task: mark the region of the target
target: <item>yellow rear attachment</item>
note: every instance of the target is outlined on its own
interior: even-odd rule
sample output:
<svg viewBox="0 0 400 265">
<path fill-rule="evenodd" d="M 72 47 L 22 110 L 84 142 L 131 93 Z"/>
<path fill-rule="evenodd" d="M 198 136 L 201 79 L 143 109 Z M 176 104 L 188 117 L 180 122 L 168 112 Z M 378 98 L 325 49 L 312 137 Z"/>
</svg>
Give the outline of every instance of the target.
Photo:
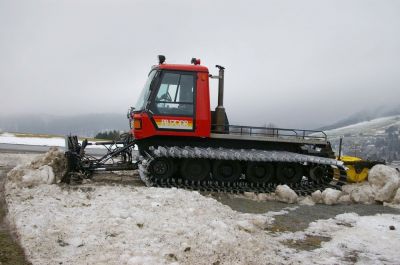
<svg viewBox="0 0 400 265">
<path fill-rule="evenodd" d="M 367 180 L 368 176 L 369 169 L 373 167 L 374 165 L 379 164 L 385 164 L 385 162 L 379 161 L 374 161 L 364 160 L 360 158 L 351 156 L 341 156 L 339 160 L 343 162 L 344 164 L 348 169 L 346 172 L 347 176 L 347 181 L 353 183 L 361 182 Z"/>
</svg>

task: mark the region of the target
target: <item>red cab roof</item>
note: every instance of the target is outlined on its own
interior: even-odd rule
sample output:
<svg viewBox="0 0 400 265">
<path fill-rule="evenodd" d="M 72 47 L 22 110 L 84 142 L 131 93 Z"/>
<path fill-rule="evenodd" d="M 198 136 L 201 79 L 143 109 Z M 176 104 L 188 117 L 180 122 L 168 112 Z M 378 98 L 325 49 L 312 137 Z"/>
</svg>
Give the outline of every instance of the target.
<svg viewBox="0 0 400 265">
<path fill-rule="evenodd" d="M 204 66 L 200 65 L 196 65 L 190 64 L 186 65 L 182 64 L 161 64 L 159 65 L 155 65 L 154 68 L 170 70 L 188 71 L 203 72 L 207 72 L 208 74 L 208 68 Z"/>
</svg>

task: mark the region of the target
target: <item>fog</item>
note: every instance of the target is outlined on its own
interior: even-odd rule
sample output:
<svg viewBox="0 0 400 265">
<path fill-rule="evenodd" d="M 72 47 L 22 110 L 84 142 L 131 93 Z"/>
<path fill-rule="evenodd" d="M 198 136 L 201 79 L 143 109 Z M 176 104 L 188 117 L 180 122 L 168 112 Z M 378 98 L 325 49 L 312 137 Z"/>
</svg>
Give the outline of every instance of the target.
<svg viewBox="0 0 400 265">
<path fill-rule="evenodd" d="M 73 115 L 88 113 L 125 113 L 129 106 L 134 105 L 151 66 L 157 63 L 157 54 L 165 54 L 168 63 L 189 63 L 192 57 L 200 58 L 203 65 L 208 66 L 212 74 L 217 73 L 216 64 L 225 65 L 225 105 L 230 121 L 245 125 L 260 125 L 271 123 L 283 127 L 315 128 L 341 119 L 360 110 L 399 104 L 400 88 L 400 1 L 354 1 L 284 1 L 280 0 L 240 1 L 178 1 L 66 0 L 0 0 L 0 115 L 33 114 Z M 214 108 L 217 101 L 217 82 L 212 80 L 212 104 Z"/>
</svg>

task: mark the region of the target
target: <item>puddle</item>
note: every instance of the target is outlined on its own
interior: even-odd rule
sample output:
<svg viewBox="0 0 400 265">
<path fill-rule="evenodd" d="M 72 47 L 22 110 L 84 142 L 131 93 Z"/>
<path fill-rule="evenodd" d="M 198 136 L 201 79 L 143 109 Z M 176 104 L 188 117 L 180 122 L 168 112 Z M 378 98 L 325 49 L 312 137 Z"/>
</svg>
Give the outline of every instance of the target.
<svg viewBox="0 0 400 265">
<path fill-rule="evenodd" d="M 298 205 L 294 205 L 281 202 L 273 201 L 267 201 L 261 202 L 243 198 L 232 198 L 227 194 L 220 194 L 214 193 L 216 194 L 212 194 L 213 198 L 226 205 L 236 211 L 244 213 L 253 213 L 258 214 L 265 213 L 271 211 L 279 211 L 283 209 L 289 207 L 296 206 Z"/>
<path fill-rule="evenodd" d="M 357 204 L 345 205 L 332 205 L 332 206 L 320 204 L 312 206 L 293 204 L 289 204 L 273 201 L 267 201 L 261 202 L 243 198 L 230 198 L 230 196 L 226 194 L 214 194 L 213 197 L 222 203 L 239 212 L 260 214 L 272 211 L 279 211 L 287 207 L 297 206 L 298 208 L 290 211 L 287 214 L 274 216 L 275 220 L 270 229 L 282 232 L 286 231 L 291 232 L 301 231 L 307 228 L 311 222 L 321 219 L 327 219 L 332 218 L 339 214 L 354 212 L 361 216 L 374 215 L 379 213 L 400 214 L 400 210 L 376 204 L 370 205 Z"/>
</svg>

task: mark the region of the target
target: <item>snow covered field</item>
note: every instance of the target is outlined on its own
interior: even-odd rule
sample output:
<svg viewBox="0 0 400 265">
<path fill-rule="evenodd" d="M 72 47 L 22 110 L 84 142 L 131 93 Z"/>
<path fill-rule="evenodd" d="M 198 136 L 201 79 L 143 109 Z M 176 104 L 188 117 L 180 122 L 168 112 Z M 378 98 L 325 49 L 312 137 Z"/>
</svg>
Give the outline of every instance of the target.
<svg viewBox="0 0 400 265">
<path fill-rule="evenodd" d="M 30 145 L 42 146 L 57 147 L 65 147 L 65 138 L 59 137 L 38 137 L 33 135 L 31 136 L 18 136 L 14 134 L 3 132 L 5 133 L 0 133 L 0 144 L 9 144 Z M 88 146 L 86 147 L 90 149 L 93 148 L 104 148 L 103 146 L 97 145 L 99 146 L 94 145 L 92 146 Z"/>
<path fill-rule="evenodd" d="M 19 144 L 30 145 L 51 146 L 64 147 L 65 145 L 65 139 L 60 137 L 50 137 L 46 138 L 44 137 L 17 137 L 16 135 L 9 133 L 3 133 L 1 134 L 0 135 L 0 143 L 11 144 Z"/>
<path fill-rule="evenodd" d="M 6 186 L 6 198 L 9 211 L 8 218 L 17 231 L 19 241 L 26 252 L 28 259 L 34 264 L 292 264 L 398 264 L 400 243 L 400 215 L 380 214 L 372 216 L 359 216 L 353 213 L 340 214 L 334 218 L 312 222 L 306 230 L 295 232 L 277 232 L 271 229 L 276 215 L 284 215 L 294 208 L 288 208 L 284 211 L 259 214 L 249 214 L 239 213 L 211 198 L 192 191 L 119 185 L 103 185 L 89 183 L 74 187 L 51 183 L 58 179 L 63 161 L 52 161 L 52 157 L 59 157 L 54 150 L 51 155 L 47 154 L 44 158 L 37 158 L 32 165 L 18 167 L 8 174 Z M 314 250 L 303 250 L 293 247 L 294 243 L 308 240 L 314 237 L 322 237 L 328 239 Z M 0 153 L 0 166 L 3 157 Z"/>
</svg>

